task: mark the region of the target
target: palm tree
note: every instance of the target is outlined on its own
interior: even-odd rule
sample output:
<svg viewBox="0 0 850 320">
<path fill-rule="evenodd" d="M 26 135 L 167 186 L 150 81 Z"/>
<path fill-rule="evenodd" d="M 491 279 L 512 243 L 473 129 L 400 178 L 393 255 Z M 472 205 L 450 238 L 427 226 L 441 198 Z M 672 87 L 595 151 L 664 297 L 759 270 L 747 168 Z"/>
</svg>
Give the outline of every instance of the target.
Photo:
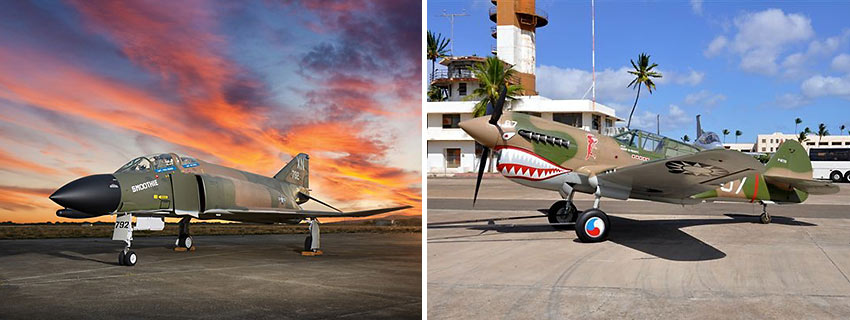
<svg viewBox="0 0 850 320">
<path fill-rule="evenodd" d="M 430 86 L 428 91 L 427 93 L 428 97 L 428 101 L 444 101 L 446 100 L 446 96 L 444 95 L 443 91 L 440 87 L 434 86 Z"/>
<path fill-rule="evenodd" d="M 629 128 L 631 120 L 637 104 L 639 97 L 641 85 L 645 85 L 651 94 L 653 89 L 655 88 L 655 85 L 651 78 L 662 78 L 661 74 L 651 70 L 659 65 L 655 63 L 650 64 L 649 60 L 650 56 L 645 53 L 641 53 L 638 58 L 638 63 L 636 64 L 633 59 L 630 61 L 634 69 L 633 71 L 627 71 L 631 74 L 635 75 L 635 79 L 626 87 L 632 87 L 637 89 L 636 98 L 627 123 L 627 128 Z"/>
<path fill-rule="evenodd" d="M 427 33 L 427 59 L 431 61 L 432 68 L 431 73 L 431 80 L 433 80 L 435 73 L 435 63 L 436 59 L 446 56 L 448 51 L 447 48 L 450 40 L 442 38 L 441 34 L 436 34 L 436 36 L 429 30 Z"/>
<path fill-rule="evenodd" d="M 738 137 L 742 135 L 742 131 L 738 130 L 736 130 L 735 133 L 735 142 L 737 145 L 738 141 Z"/>
<path fill-rule="evenodd" d="M 800 118 L 796 118 L 795 121 L 795 131 L 796 133 L 798 129 L 798 125 L 802 123 L 802 119 Z"/>
<path fill-rule="evenodd" d="M 818 145 L 820 145 L 821 140 L 823 136 L 825 136 L 829 135 L 829 133 L 827 129 L 825 124 L 821 123 L 820 123 L 818 127 L 818 131 L 817 133 L 819 138 L 818 141 Z"/>
<path fill-rule="evenodd" d="M 682 138 L 682 141 L 687 142 L 691 141 L 690 140 L 689 136 L 688 135 L 684 135 Z"/>
<path fill-rule="evenodd" d="M 723 135 L 723 142 L 725 145 L 725 138 L 729 133 L 730 135 L 730 131 L 727 129 L 723 129 L 722 133 Z"/>
<path fill-rule="evenodd" d="M 845 125 L 841 124 L 843 125 L 840 125 L 839 130 L 840 128 L 840 135 L 843 135 L 843 132 L 845 129 L 846 128 Z"/>
<path fill-rule="evenodd" d="M 490 102 L 498 99 L 501 85 L 507 85 L 507 99 L 513 99 L 513 96 L 520 94 L 523 89 L 520 85 L 510 84 L 516 77 L 516 72 L 512 66 L 507 65 L 498 58 L 494 56 L 489 56 L 484 62 L 478 63 L 474 66 L 472 71 L 474 75 L 479 81 L 479 87 L 472 91 L 472 93 L 463 100 L 479 100 L 474 107 L 473 112 L 473 117 L 483 116 L 486 112 L 486 107 Z"/>
<path fill-rule="evenodd" d="M 808 140 L 808 134 L 810 134 L 812 132 L 809 127 L 807 127 L 802 131 L 801 131 L 799 135 L 798 140 L 801 144 Z"/>
</svg>

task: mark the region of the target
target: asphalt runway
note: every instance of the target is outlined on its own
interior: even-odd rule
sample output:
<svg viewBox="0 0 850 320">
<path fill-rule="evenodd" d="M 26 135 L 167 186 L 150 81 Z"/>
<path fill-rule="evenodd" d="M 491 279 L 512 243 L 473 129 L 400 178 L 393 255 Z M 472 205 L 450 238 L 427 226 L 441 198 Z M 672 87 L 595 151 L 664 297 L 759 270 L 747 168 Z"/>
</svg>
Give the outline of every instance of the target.
<svg viewBox="0 0 850 320">
<path fill-rule="evenodd" d="M 205 319 L 212 318 L 268 319 L 371 318 L 400 319 L 421 319 L 421 233 L 383 234 L 355 233 L 322 234 L 323 257 L 302 257 L 299 250 L 303 247 L 304 235 L 194 236 L 197 250 L 193 252 L 176 252 L 172 250 L 174 238 L 158 237 L 137 238 L 132 245 L 139 258 L 135 267 L 117 266 L 117 256 L 123 244 L 107 239 L 0 240 L 0 319 L 82 319 L 127 318 Z"/>
<path fill-rule="evenodd" d="M 428 179 L 428 317 L 435 319 L 486 318 L 538 318 L 645 319 L 668 318 L 719 319 L 739 318 L 850 319 L 850 194 L 850 185 L 842 184 L 843 190 L 837 195 L 812 197 L 811 204 L 768 207 L 774 222 L 766 226 L 758 223 L 761 206 L 745 203 L 720 203 L 685 206 L 638 201 L 615 201 L 604 199 L 601 206 L 611 217 L 609 241 L 593 244 L 579 243 L 573 229 L 555 230 L 539 210 L 548 208 L 558 195 L 523 187 L 501 178 L 483 180 L 481 196 L 473 210 L 470 202 L 475 179 Z M 591 206 L 590 196 L 578 196 L 579 209 Z"/>
</svg>

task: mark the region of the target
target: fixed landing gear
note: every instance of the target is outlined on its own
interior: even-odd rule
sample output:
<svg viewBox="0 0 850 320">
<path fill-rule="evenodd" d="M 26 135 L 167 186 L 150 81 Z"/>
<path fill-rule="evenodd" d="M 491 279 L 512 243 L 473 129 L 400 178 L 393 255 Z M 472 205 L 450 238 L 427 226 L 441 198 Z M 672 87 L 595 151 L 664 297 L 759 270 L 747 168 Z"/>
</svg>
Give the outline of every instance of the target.
<svg viewBox="0 0 850 320">
<path fill-rule="evenodd" d="M 179 223 L 179 233 L 178 238 L 175 243 L 176 248 L 181 248 L 187 250 L 187 251 L 193 249 L 193 239 L 189 233 L 190 217 L 183 217 Z"/>
<path fill-rule="evenodd" d="M 564 224 L 575 222 L 579 213 L 572 201 L 565 200 L 561 200 L 554 203 L 547 212 L 548 221 L 553 224 L 553 227 L 557 229 L 566 229 L 570 227 Z"/>
<path fill-rule="evenodd" d="M 575 227 L 575 231 L 578 238 L 581 242 L 589 243 L 600 242 L 607 240 L 608 233 L 611 226 L 610 221 L 606 213 L 599 209 L 601 197 L 601 193 L 597 190 L 594 203 L 593 208 L 584 211 L 579 214 L 576 220 Z"/>
<path fill-rule="evenodd" d="M 767 211 L 767 205 L 766 203 L 762 203 L 763 209 L 763 211 L 761 215 L 760 216 L 760 222 L 763 224 L 769 224 L 771 221 L 771 217 L 769 213 Z"/>
</svg>

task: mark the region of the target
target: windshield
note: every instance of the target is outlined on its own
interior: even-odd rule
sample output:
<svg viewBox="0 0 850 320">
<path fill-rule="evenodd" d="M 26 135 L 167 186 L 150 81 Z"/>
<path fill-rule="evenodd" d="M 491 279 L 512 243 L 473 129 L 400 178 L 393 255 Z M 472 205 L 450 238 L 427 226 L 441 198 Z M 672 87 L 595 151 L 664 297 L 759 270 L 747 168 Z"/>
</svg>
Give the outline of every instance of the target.
<svg viewBox="0 0 850 320">
<path fill-rule="evenodd" d="M 129 162 L 117 170 L 115 173 L 140 172 L 145 172 L 150 171 L 152 167 L 151 162 L 147 157 L 140 157 L 135 159 L 134 159 Z"/>
</svg>

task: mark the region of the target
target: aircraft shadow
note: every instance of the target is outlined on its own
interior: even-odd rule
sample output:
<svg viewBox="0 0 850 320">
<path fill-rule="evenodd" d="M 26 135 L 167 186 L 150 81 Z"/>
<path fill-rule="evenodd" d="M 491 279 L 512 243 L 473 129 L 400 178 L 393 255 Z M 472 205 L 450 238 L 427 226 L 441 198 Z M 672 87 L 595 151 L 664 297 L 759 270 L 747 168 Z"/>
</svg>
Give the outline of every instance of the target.
<svg viewBox="0 0 850 320">
<path fill-rule="evenodd" d="M 638 220 L 608 215 L 613 230 L 609 235 L 609 241 L 631 248 L 662 259 L 674 261 L 703 261 L 720 259 L 726 257 L 725 253 L 681 230 L 686 227 L 709 225 L 722 225 L 746 223 L 760 223 L 758 216 L 739 214 L 725 214 L 726 218 L 706 218 L 663 220 Z M 565 229 L 560 230 L 546 224 L 488 224 L 486 225 L 448 225 L 428 226 L 428 228 L 464 228 L 481 231 L 480 235 L 488 231 L 493 231 L 501 233 L 525 233 L 573 231 L 573 225 L 567 225 Z M 798 226 L 815 226 L 815 224 L 798 221 L 793 218 L 773 215 L 771 223 Z M 573 241 L 579 242 L 577 238 Z"/>
</svg>

